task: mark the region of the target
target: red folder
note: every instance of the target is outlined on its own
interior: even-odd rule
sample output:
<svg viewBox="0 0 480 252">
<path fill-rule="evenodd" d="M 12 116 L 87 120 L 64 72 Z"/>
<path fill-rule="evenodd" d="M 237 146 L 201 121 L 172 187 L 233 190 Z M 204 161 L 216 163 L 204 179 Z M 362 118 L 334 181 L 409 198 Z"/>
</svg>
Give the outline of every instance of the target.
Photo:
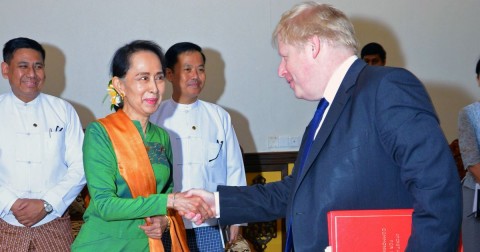
<svg viewBox="0 0 480 252">
<path fill-rule="evenodd" d="M 327 215 L 328 219 L 329 237 L 329 243 L 333 252 L 373 252 L 377 251 L 396 252 L 405 251 L 411 232 L 412 215 L 413 209 L 393 209 L 391 210 L 352 210 L 330 211 Z"/>
</svg>

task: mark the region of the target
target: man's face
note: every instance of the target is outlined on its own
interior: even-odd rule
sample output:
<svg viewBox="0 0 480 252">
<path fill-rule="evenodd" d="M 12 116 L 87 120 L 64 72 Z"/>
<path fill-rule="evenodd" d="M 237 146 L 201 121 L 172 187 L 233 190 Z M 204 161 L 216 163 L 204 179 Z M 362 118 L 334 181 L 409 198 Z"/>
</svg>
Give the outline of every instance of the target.
<svg viewBox="0 0 480 252">
<path fill-rule="evenodd" d="M 178 60 L 173 69 L 167 69 L 167 77 L 173 85 L 173 98 L 176 102 L 184 104 L 190 104 L 196 101 L 204 86 L 206 78 L 205 65 L 201 53 L 197 51 L 188 51 L 178 55 Z"/>
<path fill-rule="evenodd" d="M 363 59 L 368 65 L 377 66 L 384 66 L 385 64 L 385 63 L 380 57 L 378 54 L 373 54 L 369 55 L 364 55 Z"/>
<path fill-rule="evenodd" d="M 41 53 L 33 49 L 27 48 L 22 48 L 14 51 L 13 57 L 9 63 L 2 62 L 1 66 L 2 70 L 2 76 L 6 79 L 8 79 L 12 90 L 16 97 L 26 103 L 35 99 L 39 94 L 44 84 L 45 79 L 44 62 L 42 58 Z"/>
<path fill-rule="evenodd" d="M 319 64 L 318 63 L 313 56 L 312 53 L 311 45 L 295 46 L 287 44 L 278 39 L 278 52 L 281 58 L 281 61 L 278 68 L 278 75 L 286 80 L 292 90 L 297 98 L 311 101 L 318 100 L 323 96 L 323 92 L 329 77 L 325 73 L 322 69 L 314 66 Z"/>
</svg>

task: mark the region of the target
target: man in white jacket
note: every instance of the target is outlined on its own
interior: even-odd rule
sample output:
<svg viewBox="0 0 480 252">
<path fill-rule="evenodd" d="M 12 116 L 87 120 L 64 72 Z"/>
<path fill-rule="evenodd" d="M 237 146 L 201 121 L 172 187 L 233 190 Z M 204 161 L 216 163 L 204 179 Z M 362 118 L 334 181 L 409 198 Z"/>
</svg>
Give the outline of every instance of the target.
<svg viewBox="0 0 480 252">
<path fill-rule="evenodd" d="M 188 42 L 182 42 L 174 45 L 166 51 L 166 77 L 172 83 L 173 89 L 172 99 L 162 102 L 159 108 L 150 118 L 152 122 L 167 130 L 170 136 L 173 153 L 173 163 L 174 191 L 181 192 L 194 188 L 200 188 L 214 192 L 219 185 L 241 186 L 246 184 L 245 174 L 241 150 L 228 113 L 218 105 L 203 101 L 198 99 L 206 81 L 205 66 L 205 56 L 198 45 Z M 188 220 L 184 219 L 190 251 L 224 251 L 217 220 L 213 218 L 198 226 Z M 229 231 L 229 242 L 235 241 L 239 231 L 239 225 L 231 225 Z"/>
<path fill-rule="evenodd" d="M 45 51 L 38 42 L 27 38 L 16 38 L 7 42 L 3 49 L 4 62 L 1 63 L 2 76 L 10 82 L 11 92 L 0 95 L 0 117 L 2 121 L 0 127 L 0 251 L 69 251 L 73 240 L 69 215 L 66 210 L 85 184 L 82 155 L 83 130 L 77 114 L 72 106 L 62 99 L 41 93 L 45 80 L 44 64 L 45 60 Z"/>
</svg>

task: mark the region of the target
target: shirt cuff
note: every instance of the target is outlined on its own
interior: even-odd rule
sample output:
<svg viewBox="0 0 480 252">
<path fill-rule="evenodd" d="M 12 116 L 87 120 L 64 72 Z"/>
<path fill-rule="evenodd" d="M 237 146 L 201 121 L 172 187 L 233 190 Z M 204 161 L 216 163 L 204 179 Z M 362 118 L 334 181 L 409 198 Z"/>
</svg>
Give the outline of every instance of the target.
<svg viewBox="0 0 480 252">
<path fill-rule="evenodd" d="M 216 192 L 212 192 L 214 193 L 215 201 L 215 210 L 216 214 L 215 218 L 220 218 L 220 212 L 219 197 L 219 193 L 218 191 Z"/>
</svg>

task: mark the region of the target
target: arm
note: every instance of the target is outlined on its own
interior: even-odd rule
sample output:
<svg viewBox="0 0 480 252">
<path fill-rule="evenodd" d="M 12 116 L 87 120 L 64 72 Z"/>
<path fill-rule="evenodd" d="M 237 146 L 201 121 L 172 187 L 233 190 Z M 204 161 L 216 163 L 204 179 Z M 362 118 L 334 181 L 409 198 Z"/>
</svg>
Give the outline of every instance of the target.
<svg viewBox="0 0 480 252">
<path fill-rule="evenodd" d="M 380 139 L 385 150 L 398 165 L 403 183 L 414 199 L 412 222 L 412 232 L 407 251 L 454 251 L 458 245 L 459 232 L 461 221 L 461 192 L 460 181 L 455 167 L 455 163 L 427 93 L 422 84 L 411 74 L 403 70 L 394 70 L 383 79 L 376 93 L 375 104 L 375 122 Z"/>
<path fill-rule="evenodd" d="M 175 194 L 152 194 L 147 197 L 142 197 L 132 198 L 129 187 L 119 173 L 115 154 L 108 136 L 105 130 L 99 123 L 96 122 L 89 125 L 86 132 L 83 150 L 84 148 L 85 172 L 87 177 L 89 190 L 91 197 L 91 202 L 105 221 L 115 220 L 136 219 L 161 215 L 166 215 L 167 208 L 173 208 L 180 211 L 199 212 L 199 208 L 208 208 L 201 199 L 196 197 L 188 200 L 181 198 L 173 199 Z M 157 191 L 171 191 L 172 185 L 170 164 L 171 152 L 168 141 L 161 141 L 165 144 L 165 151 L 158 153 L 152 165 L 155 171 L 155 175 L 162 185 L 157 185 Z"/>
<path fill-rule="evenodd" d="M 217 188 L 219 192 L 220 218 L 220 222 L 224 225 L 239 223 L 257 222 L 274 220 L 285 217 L 287 206 L 294 180 L 291 176 L 286 176 L 280 181 L 259 185 L 235 187 L 229 186 L 220 186 Z"/>
<path fill-rule="evenodd" d="M 227 112 L 226 122 L 224 122 L 226 135 L 226 165 L 227 173 L 226 180 L 226 185 L 231 186 L 245 186 L 246 184 L 245 168 L 243 162 L 243 158 L 239 143 L 232 124 L 231 123 L 231 119 Z"/>
<path fill-rule="evenodd" d="M 85 174 L 87 178 L 89 191 L 91 198 L 90 207 L 95 207 L 102 218 L 108 221 L 115 220 L 136 219 L 159 215 L 165 215 L 167 207 L 167 194 L 156 194 L 145 197 L 132 198 L 129 188 L 119 173 L 115 154 L 108 136 L 104 128 L 97 122 L 93 122 L 87 128 L 83 146 L 84 156 Z M 169 177 L 169 169 L 157 169 L 164 172 L 163 177 Z M 161 154 L 166 155 L 165 152 Z"/>
<path fill-rule="evenodd" d="M 65 103 L 66 117 L 65 131 L 64 148 L 58 148 L 65 151 L 65 160 L 61 160 L 66 164 L 67 171 L 62 179 L 53 187 L 46 192 L 43 199 L 53 206 L 53 212 L 50 214 L 54 214 L 59 217 L 62 216 L 68 207 L 78 195 L 86 183 L 84 173 L 82 150 L 82 144 L 84 135 L 80 120 L 74 109 L 69 103 Z"/>
<path fill-rule="evenodd" d="M 72 106 L 62 100 L 53 100 L 55 109 L 47 113 L 50 116 L 55 116 L 60 118 L 64 121 L 63 132 L 57 132 L 60 136 L 53 146 L 50 153 L 44 157 L 44 162 L 52 164 L 51 170 L 52 174 L 48 176 L 54 184 L 44 194 L 41 199 L 17 199 L 11 208 L 13 214 L 22 225 L 31 226 L 42 220 L 47 214 L 44 208 L 44 200 L 53 206 L 53 210 L 50 214 L 59 217 L 63 215 L 67 208 L 75 198 L 83 187 L 85 183 L 81 148 L 83 139 L 83 132 L 79 118 Z"/>
</svg>

